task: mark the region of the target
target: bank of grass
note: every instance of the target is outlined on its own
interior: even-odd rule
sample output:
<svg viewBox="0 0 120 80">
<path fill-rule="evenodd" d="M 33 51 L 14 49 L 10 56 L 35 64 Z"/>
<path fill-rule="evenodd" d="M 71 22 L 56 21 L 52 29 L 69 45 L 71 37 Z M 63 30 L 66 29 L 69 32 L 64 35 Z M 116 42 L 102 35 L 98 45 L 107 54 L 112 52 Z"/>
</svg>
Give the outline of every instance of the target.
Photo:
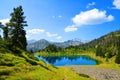
<svg viewBox="0 0 120 80">
<path fill-rule="evenodd" d="M 79 54 L 72 53 L 68 54 L 70 53 L 65 54 L 67 53 L 58 52 L 54 53 L 53 51 L 53 53 L 43 52 L 36 52 L 35 55 L 47 57 L 45 56 L 75 56 Z"/>
<path fill-rule="evenodd" d="M 40 60 L 40 61 L 33 57 L 29 55 L 24 52 L 19 55 L 14 54 L 10 53 L 0 53 L 0 80 L 94 80 L 90 78 L 88 78 L 81 76 L 70 69 L 69 68 L 61 67 L 55 67 Z"/>
<path fill-rule="evenodd" d="M 87 56 L 89 56 L 94 59 L 98 61 L 98 65 L 97 65 L 93 67 L 104 68 L 111 69 L 120 70 L 120 64 L 116 64 L 115 62 L 115 58 L 116 56 L 113 57 L 109 59 L 103 58 L 95 55 L 95 53 L 91 52 L 84 52 L 76 54 L 62 54 L 58 52 L 59 53 L 50 53 L 52 54 L 43 52 L 42 53 L 40 52 L 36 53 L 35 54 L 42 56 L 71 56 L 80 55 L 84 56 L 82 55 Z M 82 64 L 82 66 L 83 66 L 83 65 Z M 84 64 L 84 66 L 85 66 L 85 65 Z"/>
<path fill-rule="evenodd" d="M 89 56 L 94 59 L 98 61 L 100 63 L 94 67 L 104 68 L 111 69 L 120 70 L 120 64 L 116 64 L 115 62 L 115 58 L 116 56 L 113 57 L 108 59 L 97 56 L 95 56 L 95 53 L 91 52 L 87 52 L 89 53 L 78 54 L 81 55 L 85 55 Z"/>
</svg>

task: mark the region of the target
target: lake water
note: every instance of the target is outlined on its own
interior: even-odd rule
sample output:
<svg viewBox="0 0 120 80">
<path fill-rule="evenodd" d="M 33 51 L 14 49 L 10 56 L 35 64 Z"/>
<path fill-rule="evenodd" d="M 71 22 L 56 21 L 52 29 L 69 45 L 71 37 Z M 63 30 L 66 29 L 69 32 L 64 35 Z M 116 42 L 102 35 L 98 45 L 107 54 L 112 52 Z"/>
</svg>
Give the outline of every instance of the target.
<svg viewBox="0 0 120 80">
<path fill-rule="evenodd" d="M 75 56 L 45 56 L 47 57 L 39 56 L 35 55 L 35 58 L 36 56 L 39 60 L 43 60 L 47 63 L 49 63 L 55 66 L 61 66 L 74 65 L 96 65 L 97 63 L 97 61 L 88 56 L 81 56 L 75 55 L 77 56 L 73 55 Z"/>
</svg>

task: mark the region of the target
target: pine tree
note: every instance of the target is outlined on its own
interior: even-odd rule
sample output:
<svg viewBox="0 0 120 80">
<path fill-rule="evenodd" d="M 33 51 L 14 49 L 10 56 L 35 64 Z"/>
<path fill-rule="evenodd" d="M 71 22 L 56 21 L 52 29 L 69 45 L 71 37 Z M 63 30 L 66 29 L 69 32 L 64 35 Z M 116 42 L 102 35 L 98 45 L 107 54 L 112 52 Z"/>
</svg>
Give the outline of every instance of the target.
<svg viewBox="0 0 120 80">
<path fill-rule="evenodd" d="M 10 26 L 11 30 L 10 33 L 10 37 L 12 42 L 12 46 L 14 46 L 24 50 L 26 50 L 26 46 L 27 44 L 25 34 L 26 36 L 26 33 L 24 29 L 25 26 L 27 26 L 27 21 L 26 23 L 24 13 L 22 7 L 23 6 L 19 6 L 19 7 L 13 9 L 13 12 L 10 14 L 11 18 L 9 23 L 8 26 Z"/>
<path fill-rule="evenodd" d="M 96 56 L 105 57 L 105 56 L 102 48 L 99 44 L 96 50 Z"/>
<path fill-rule="evenodd" d="M 2 26 L 3 26 L 1 22 L 0 23 L 0 28 L 2 28 Z M 1 38 L 1 34 L 0 36 Z"/>
<path fill-rule="evenodd" d="M 115 62 L 119 64 L 120 64 L 120 36 L 118 36 L 117 41 L 118 52 L 116 56 Z"/>
<path fill-rule="evenodd" d="M 116 56 L 115 62 L 118 64 L 120 64 L 120 50 L 119 50 L 117 55 Z"/>
<path fill-rule="evenodd" d="M 7 40 L 9 35 L 9 29 L 7 23 L 6 25 L 2 27 L 3 32 L 3 36 L 4 40 Z"/>
</svg>

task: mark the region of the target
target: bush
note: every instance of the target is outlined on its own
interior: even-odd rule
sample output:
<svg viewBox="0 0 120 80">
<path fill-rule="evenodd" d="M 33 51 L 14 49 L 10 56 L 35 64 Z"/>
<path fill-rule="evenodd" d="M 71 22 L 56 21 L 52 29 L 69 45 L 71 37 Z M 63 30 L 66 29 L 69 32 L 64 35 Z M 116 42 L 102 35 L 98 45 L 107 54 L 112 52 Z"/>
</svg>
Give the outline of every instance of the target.
<svg viewBox="0 0 120 80">
<path fill-rule="evenodd" d="M 83 77 L 90 78 L 88 75 L 84 74 L 78 74 L 78 75 Z"/>
<path fill-rule="evenodd" d="M 9 75 L 12 71 L 7 69 L 4 69 L 0 70 L 0 75 Z"/>
<path fill-rule="evenodd" d="M 116 56 L 115 62 L 118 64 L 120 64 L 120 50 L 119 50 L 117 55 Z"/>
</svg>

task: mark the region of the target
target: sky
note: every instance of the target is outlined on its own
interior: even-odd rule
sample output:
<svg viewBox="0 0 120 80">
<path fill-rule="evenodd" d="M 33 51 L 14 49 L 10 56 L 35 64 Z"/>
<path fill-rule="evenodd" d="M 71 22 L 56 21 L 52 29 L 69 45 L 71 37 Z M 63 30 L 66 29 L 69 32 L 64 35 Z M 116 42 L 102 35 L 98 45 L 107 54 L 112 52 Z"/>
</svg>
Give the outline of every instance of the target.
<svg viewBox="0 0 120 80">
<path fill-rule="evenodd" d="M 0 22 L 2 22 L 2 24 L 9 22 L 10 18 L 11 18 L 10 13 L 13 12 L 13 8 L 15 8 L 21 5 L 23 7 L 24 15 L 26 17 L 25 21 L 26 20 L 28 25 L 29 26 L 25 27 L 27 40 L 36 40 L 45 39 L 51 41 L 59 42 L 74 39 L 88 40 L 89 41 L 100 37 L 108 33 L 113 31 L 120 30 L 120 0 L 0 0 Z"/>
</svg>

